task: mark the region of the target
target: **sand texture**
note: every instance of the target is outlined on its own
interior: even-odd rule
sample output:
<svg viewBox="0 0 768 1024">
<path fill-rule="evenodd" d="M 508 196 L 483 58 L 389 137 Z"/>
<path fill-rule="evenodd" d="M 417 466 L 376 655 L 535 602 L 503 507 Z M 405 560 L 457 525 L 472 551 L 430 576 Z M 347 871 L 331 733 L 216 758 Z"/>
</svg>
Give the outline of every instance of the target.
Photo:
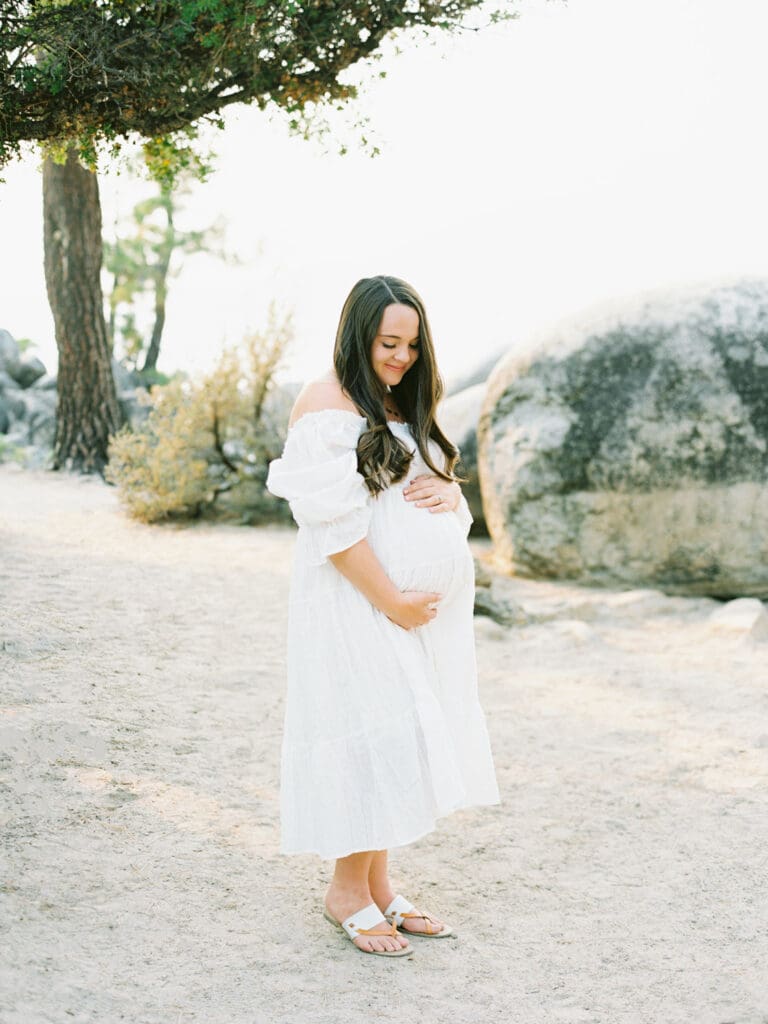
<svg viewBox="0 0 768 1024">
<path fill-rule="evenodd" d="M 503 803 L 442 818 L 436 832 L 391 854 L 396 889 L 454 925 L 455 938 L 414 941 L 414 957 L 391 960 L 361 954 L 325 922 L 320 913 L 331 864 L 313 856 L 284 857 L 277 852 L 286 601 L 294 533 L 290 528 L 146 527 L 124 517 L 113 490 L 98 481 L 0 466 L 0 750 L 3 871 L 0 910 L 0 1023 L 5 1024 L 291 1024 L 399 1019 L 516 1024 L 764 1024 L 768 1017 L 768 642 L 734 622 L 717 624 L 715 600 L 614 592 L 520 581 L 518 595 L 531 621 L 507 628 L 477 617 L 481 698 L 488 717 Z"/>
</svg>

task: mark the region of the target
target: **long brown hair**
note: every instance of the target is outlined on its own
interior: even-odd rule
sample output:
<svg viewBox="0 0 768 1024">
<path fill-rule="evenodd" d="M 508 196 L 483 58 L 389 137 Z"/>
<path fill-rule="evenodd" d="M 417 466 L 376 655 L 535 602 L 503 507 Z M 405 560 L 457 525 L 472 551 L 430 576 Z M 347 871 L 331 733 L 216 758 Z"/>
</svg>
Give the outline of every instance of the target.
<svg viewBox="0 0 768 1024">
<path fill-rule="evenodd" d="M 422 300 L 412 286 L 391 275 L 358 280 L 344 303 L 336 336 L 333 359 L 336 373 L 343 389 L 368 421 L 368 429 L 361 434 L 357 448 L 359 469 L 371 493 L 375 495 L 407 474 L 412 458 L 410 451 L 389 429 L 384 406 L 385 387 L 373 370 L 371 352 L 386 306 L 400 304 L 413 308 L 419 316 L 419 357 L 391 392 L 411 430 L 424 462 L 437 475 L 446 480 L 456 480 L 453 471 L 459 456 L 458 450 L 443 434 L 435 418 L 436 408 L 445 388 L 437 368 L 431 332 Z M 435 440 L 446 456 L 446 471 L 434 466 L 427 444 L 429 438 Z"/>
</svg>

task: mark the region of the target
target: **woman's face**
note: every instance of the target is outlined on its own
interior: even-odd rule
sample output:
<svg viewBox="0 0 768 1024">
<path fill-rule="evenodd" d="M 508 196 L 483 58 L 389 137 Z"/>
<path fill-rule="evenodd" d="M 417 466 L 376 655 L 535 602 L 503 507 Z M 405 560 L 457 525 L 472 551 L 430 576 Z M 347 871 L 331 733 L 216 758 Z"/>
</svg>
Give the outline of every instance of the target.
<svg viewBox="0 0 768 1024">
<path fill-rule="evenodd" d="M 418 313 L 413 307 L 396 303 L 385 307 L 371 350 L 371 365 L 378 379 L 385 385 L 393 386 L 399 384 L 405 374 L 419 358 L 419 333 L 420 325 Z"/>
</svg>

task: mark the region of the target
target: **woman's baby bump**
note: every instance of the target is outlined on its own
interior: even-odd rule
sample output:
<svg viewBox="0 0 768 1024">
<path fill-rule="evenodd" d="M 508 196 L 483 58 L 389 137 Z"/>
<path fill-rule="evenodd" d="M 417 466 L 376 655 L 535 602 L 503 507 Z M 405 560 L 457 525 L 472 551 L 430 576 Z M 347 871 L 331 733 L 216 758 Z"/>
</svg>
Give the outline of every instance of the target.
<svg viewBox="0 0 768 1024">
<path fill-rule="evenodd" d="M 467 559 L 471 559 L 461 524 L 453 512 L 430 512 L 426 506 L 419 507 L 403 497 L 403 483 L 391 486 L 372 501 L 372 516 L 368 538 L 372 548 L 390 577 L 400 589 L 419 589 L 439 591 L 444 594 L 456 584 L 457 571 L 462 573 Z"/>
</svg>

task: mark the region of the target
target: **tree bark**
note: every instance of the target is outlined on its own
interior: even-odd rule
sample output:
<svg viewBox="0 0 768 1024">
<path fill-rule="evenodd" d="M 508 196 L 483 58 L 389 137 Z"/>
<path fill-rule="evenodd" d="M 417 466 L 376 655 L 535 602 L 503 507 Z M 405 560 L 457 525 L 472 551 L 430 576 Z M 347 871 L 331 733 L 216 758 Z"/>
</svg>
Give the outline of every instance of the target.
<svg viewBox="0 0 768 1024">
<path fill-rule="evenodd" d="M 111 364 L 111 354 L 104 314 L 100 277 L 102 257 L 101 215 L 97 176 L 80 165 L 71 149 L 64 165 L 57 165 L 49 158 L 43 163 L 43 185 L 45 270 L 47 293 L 54 319 L 56 339 L 59 356 L 57 418 L 53 460 L 54 468 L 76 469 L 85 472 L 101 472 L 106 464 L 109 438 L 124 421 L 117 400 Z"/>
</svg>

